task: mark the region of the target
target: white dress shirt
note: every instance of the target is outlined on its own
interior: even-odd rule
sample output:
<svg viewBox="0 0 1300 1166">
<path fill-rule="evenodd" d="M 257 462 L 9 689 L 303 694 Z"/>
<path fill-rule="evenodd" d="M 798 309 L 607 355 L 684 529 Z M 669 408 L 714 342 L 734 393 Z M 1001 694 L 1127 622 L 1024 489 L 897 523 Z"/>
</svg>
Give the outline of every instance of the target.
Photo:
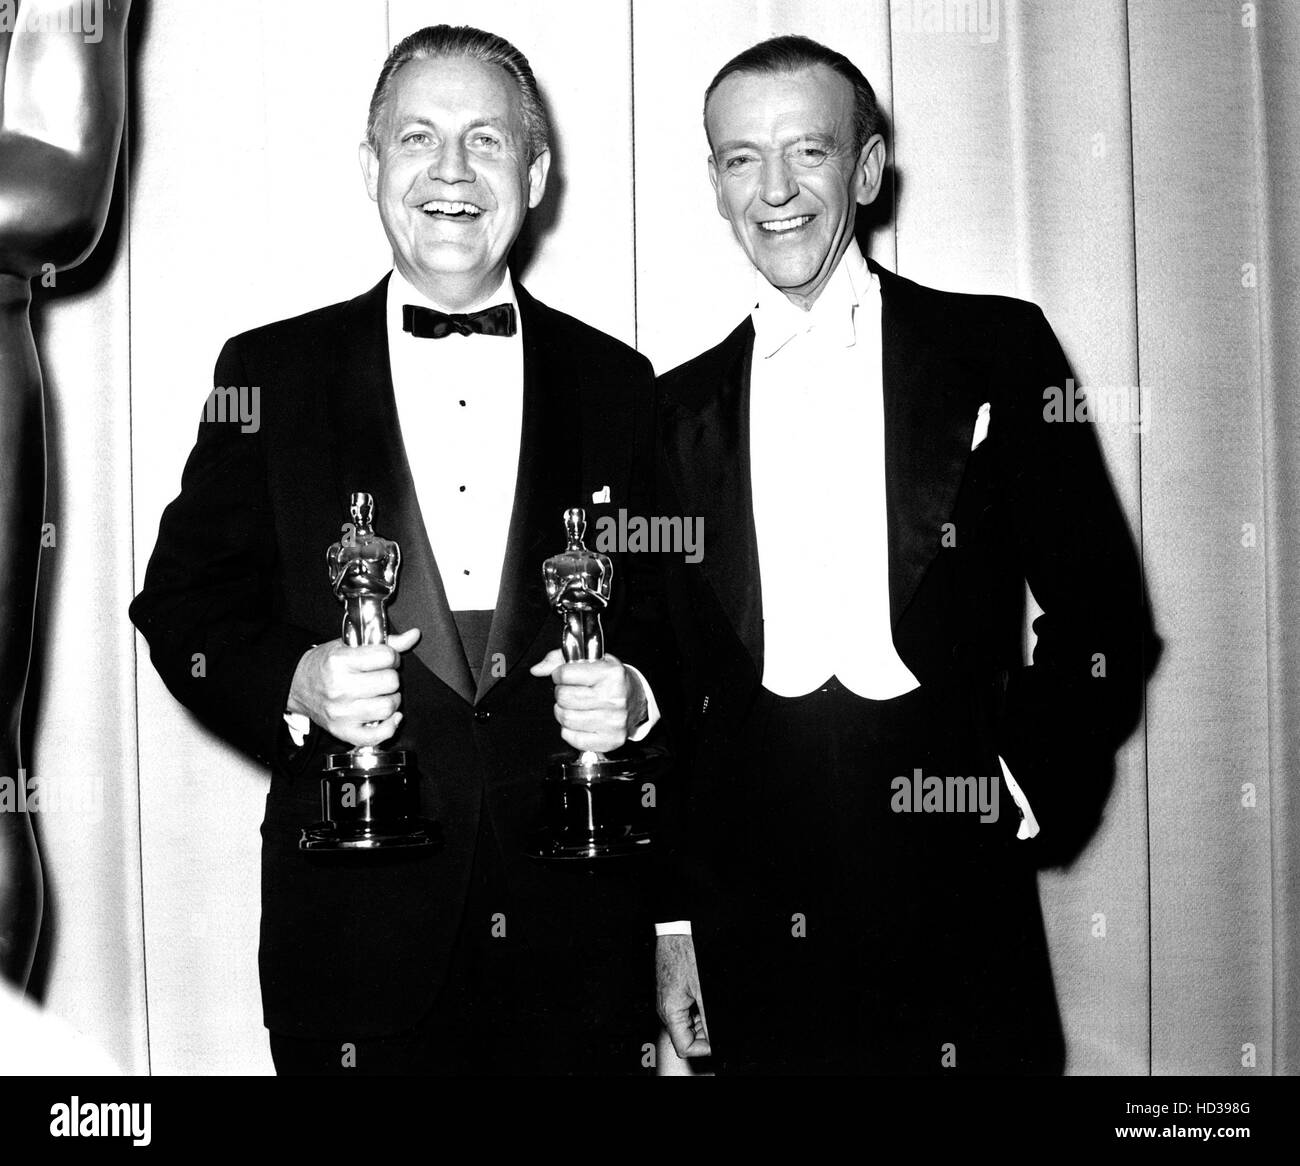
<svg viewBox="0 0 1300 1166">
<path fill-rule="evenodd" d="M 386 316 L 390 365 L 397 410 L 417 499 L 451 610 L 492 610 L 496 605 L 513 506 L 519 458 L 523 409 L 523 357 L 522 326 L 512 337 L 452 334 L 440 339 L 419 338 L 403 330 L 403 304 L 450 311 L 430 299 L 394 270 L 388 285 Z M 464 311 L 468 313 L 500 303 L 518 304 L 508 272 L 498 290 Z"/>
<path fill-rule="evenodd" d="M 763 686 L 779 696 L 796 697 L 816 690 L 834 676 L 851 691 L 869 699 L 888 700 L 920 686 L 894 648 L 890 618 L 881 341 L 880 289 L 854 241 L 810 311 L 803 311 L 759 276 L 750 400 L 750 450 L 753 500 L 762 592 L 764 652 Z"/>
</svg>

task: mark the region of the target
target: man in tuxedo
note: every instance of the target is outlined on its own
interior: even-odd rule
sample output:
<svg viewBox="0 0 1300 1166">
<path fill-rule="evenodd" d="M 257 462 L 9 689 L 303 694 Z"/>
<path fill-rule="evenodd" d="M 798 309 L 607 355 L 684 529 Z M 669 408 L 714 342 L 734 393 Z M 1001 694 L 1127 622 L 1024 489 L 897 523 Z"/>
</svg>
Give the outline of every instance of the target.
<svg viewBox="0 0 1300 1166">
<path fill-rule="evenodd" d="M 654 727 L 653 577 L 633 556 L 619 556 L 620 577 L 604 619 L 609 642 L 645 669 L 644 676 L 617 659 L 561 663 L 561 622 L 547 604 L 541 563 L 564 546 L 564 510 L 585 505 L 590 519 L 649 505 L 653 393 L 650 364 L 625 345 L 537 301 L 509 275 L 507 257 L 529 210 L 543 199 L 550 162 L 547 118 L 527 59 L 499 36 L 441 25 L 416 32 L 392 49 L 374 92 L 360 166 L 392 247 L 394 270 L 360 297 L 234 337 L 216 362 L 216 389 L 257 387 L 258 424 L 203 422 L 177 497 L 166 509 L 143 589 L 131 612 L 169 689 L 210 729 L 272 770 L 264 824 L 260 963 L 265 1020 L 280 1073 L 528 1072 L 641 1072 L 646 1018 L 654 1032 L 649 925 L 635 875 L 540 867 L 526 856 L 547 758 L 564 747 L 610 751 Z M 336 862 L 299 852 L 300 829 L 319 817 L 319 777 L 326 752 L 387 742 L 418 757 L 423 813 L 441 823 L 442 849 L 348 855 Z M 344 645 L 323 552 L 340 537 L 356 490 L 373 496 L 375 531 L 399 543 L 402 558 L 387 644 Z"/>
<path fill-rule="evenodd" d="M 882 118 L 867 78 L 843 55 L 800 36 L 759 43 L 724 66 L 705 94 L 705 121 L 717 207 L 757 271 L 755 309 L 721 344 L 661 378 L 663 508 L 705 515 L 711 544 L 699 565 L 671 564 L 667 587 L 685 681 L 690 793 L 657 957 L 660 1011 L 679 1055 L 708 1055 L 731 1072 L 1060 1073 L 1065 1057 L 1035 881 L 1035 863 L 1060 859 L 1095 827 L 1112 773 L 1113 753 L 1140 713 L 1146 617 L 1138 562 L 1090 427 L 1048 421 L 1043 395 L 1071 374 L 1049 326 L 1031 303 L 926 289 L 865 260 L 854 237 L 856 211 L 878 198 L 887 161 Z M 1025 581 L 1042 608 L 1032 666 L 1021 661 Z"/>
</svg>

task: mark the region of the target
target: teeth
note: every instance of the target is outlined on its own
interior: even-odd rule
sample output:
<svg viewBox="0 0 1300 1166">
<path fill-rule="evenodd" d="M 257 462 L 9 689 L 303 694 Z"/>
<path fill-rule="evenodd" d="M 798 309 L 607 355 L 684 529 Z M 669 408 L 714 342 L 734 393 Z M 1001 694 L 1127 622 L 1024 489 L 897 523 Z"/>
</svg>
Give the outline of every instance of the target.
<svg viewBox="0 0 1300 1166">
<path fill-rule="evenodd" d="M 813 216 L 809 215 L 783 220 L 762 222 L 758 224 L 762 230 L 774 233 L 786 232 L 802 226 L 811 221 Z"/>
<path fill-rule="evenodd" d="M 476 217 L 481 213 L 481 209 L 469 203 L 440 200 L 431 200 L 418 208 L 427 213 L 439 213 L 452 215 L 457 214 L 464 214 Z"/>
</svg>

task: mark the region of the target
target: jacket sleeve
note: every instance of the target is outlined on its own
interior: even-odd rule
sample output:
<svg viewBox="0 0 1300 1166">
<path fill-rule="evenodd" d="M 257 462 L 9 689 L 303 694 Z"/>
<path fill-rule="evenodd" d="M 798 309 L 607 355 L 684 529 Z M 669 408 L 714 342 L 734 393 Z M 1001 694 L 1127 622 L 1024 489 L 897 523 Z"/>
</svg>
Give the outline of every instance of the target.
<svg viewBox="0 0 1300 1166">
<path fill-rule="evenodd" d="M 1009 467 L 1006 484 L 1014 528 L 1011 541 L 1032 594 L 1044 613 L 1033 624 L 1037 640 L 1031 663 L 1007 674 L 997 733 L 998 750 L 1025 793 L 1042 828 L 1040 853 L 1054 861 L 1070 857 L 1095 829 L 1110 789 L 1115 751 L 1135 727 L 1141 715 L 1144 686 L 1158 652 L 1136 549 L 1106 470 L 1093 425 L 1082 416 L 1065 417 L 1071 371 L 1052 330 L 1037 308 L 1028 308 L 1020 338 L 1010 347 L 1018 372 L 1008 373 L 1004 406 L 1010 421 L 998 435 L 996 414 L 989 434 L 1004 443 L 998 461 Z"/>
<path fill-rule="evenodd" d="M 678 682 L 674 665 L 675 653 L 672 627 L 668 618 L 665 589 L 665 559 L 669 552 L 661 551 L 622 556 L 627 604 L 618 644 L 611 647 L 616 655 L 639 670 L 654 694 L 659 707 L 663 729 L 657 728 L 646 741 L 650 744 L 667 747 L 667 727 L 676 712 Z M 633 471 L 628 508 L 630 514 L 652 516 L 669 515 L 655 489 L 655 453 L 657 445 L 657 417 L 653 371 L 647 359 L 636 356 L 633 379 L 636 387 L 632 456 Z"/>
<path fill-rule="evenodd" d="M 313 729 L 302 748 L 295 748 L 282 718 L 296 664 L 318 637 L 284 619 L 284 581 L 266 485 L 264 425 L 248 428 L 235 419 L 204 418 L 183 473 L 180 493 L 165 509 L 142 589 L 131 605 L 130 617 L 150 646 L 152 662 L 171 693 L 214 733 L 261 763 L 304 768 L 326 735 Z M 250 385 L 236 339 L 226 343 L 215 366 L 216 386 Z"/>
</svg>

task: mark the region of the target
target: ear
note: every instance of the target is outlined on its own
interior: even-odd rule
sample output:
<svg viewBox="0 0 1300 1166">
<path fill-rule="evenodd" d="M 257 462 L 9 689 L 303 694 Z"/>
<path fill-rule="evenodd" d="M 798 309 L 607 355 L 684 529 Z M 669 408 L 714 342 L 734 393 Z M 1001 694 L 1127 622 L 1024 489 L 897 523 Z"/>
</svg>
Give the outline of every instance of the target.
<svg viewBox="0 0 1300 1166">
<path fill-rule="evenodd" d="M 721 217 L 730 221 L 724 203 L 720 186 L 720 177 L 714 157 L 711 153 L 707 161 L 709 177 L 715 193 L 715 200 L 717 209 Z"/>
<path fill-rule="evenodd" d="M 358 158 L 361 168 L 368 195 L 372 201 L 378 201 L 378 188 L 380 168 L 379 159 L 375 151 L 367 141 L 362 141 L 358 148 Z"/>
<path fill-rule="evenodd" d="M 864 144 L 857 161 L 855 175 L 855 197 L 857 204 L 865 206 L 873 202 L 879 194 L 882 185 L 887 153 L 883 137 L 878 134 L 873 136 Z"/>
<path fill-rule="evenodd" d="M 529 180 L 529 195 L 528 204 L 529 208 L 535 208 L 542 200 L 545 191 L 551 160 L 551 154 L 549 149 L 544 149 L 530 165 L 528 170 Z"/>
</svg>

